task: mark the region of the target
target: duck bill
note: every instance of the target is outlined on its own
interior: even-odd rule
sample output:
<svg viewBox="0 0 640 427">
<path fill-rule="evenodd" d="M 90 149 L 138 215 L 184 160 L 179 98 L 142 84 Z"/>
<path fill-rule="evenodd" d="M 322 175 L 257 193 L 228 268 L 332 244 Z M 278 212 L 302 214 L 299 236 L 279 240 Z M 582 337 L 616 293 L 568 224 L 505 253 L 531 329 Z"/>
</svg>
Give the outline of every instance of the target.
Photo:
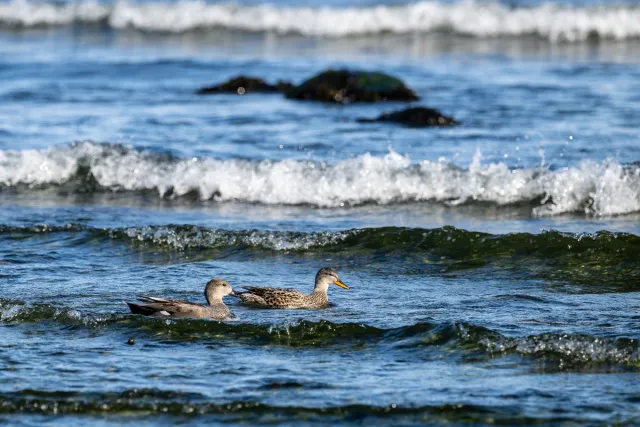
<svg viewBox="0 0 640 427">
<path fill-rule="evenodd" d="M 239 296 L 239 294 L 235 291 L 233 290 L 227 295 L 235 297 Z"/>
<path fill-rule="evenodd" d="M 348 290 L 349 288 L 350 290 L 349 286 L 348 286 L 339 280 L 332 282 L 336 285 L 340 287 Z"/>
</svg>

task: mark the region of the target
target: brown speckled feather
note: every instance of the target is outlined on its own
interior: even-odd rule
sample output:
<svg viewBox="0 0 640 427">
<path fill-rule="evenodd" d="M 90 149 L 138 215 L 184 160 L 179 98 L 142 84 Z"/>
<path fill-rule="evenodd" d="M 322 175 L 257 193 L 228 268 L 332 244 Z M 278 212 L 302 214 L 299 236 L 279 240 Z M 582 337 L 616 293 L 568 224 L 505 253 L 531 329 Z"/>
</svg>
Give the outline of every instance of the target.
<svg viewBox="0 0 640 427">
<path fill-rule="evenodd" d="M 328 305 L 328 300 L 325 294 L 319 293 L 305 294 L 294 289 L 268 288 L 245 286 L 246 292 L 239 293 L 239 296 L 243 302 L 256 305 L 275 308 L 318 308 Z"/>
<path fill-rule="evenodd" d="M 234 296 L 239 297 L 245 303 L 267 308 L 320 308 L 328 306 L 328 301 L 327 290 L 330 284 L 334 284 L 345 289 L 349 289 L 349 287 L 341 282 L 336 271 L 331 268 L 326 267 L 319 270 L 316 275 L 314 289 L 311 294 L 306 294 L 294 289 L 276 288 L 269 288 L 249 286 L 243 286 L 247 290 L 243 292 L 236 292 Z"/>
</svg>

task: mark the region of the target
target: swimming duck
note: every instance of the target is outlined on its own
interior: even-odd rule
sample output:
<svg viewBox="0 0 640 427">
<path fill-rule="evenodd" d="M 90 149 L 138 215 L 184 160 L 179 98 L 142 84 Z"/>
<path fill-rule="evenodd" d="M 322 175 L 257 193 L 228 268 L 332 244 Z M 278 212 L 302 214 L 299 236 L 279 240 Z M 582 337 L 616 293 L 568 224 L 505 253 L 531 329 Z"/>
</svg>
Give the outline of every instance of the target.
<svg viewBox="0 0 640 427">
<path fill-rule="evenodd" d="M 236 292 L 234 295 L 240 298 L 242 302 L 268 308 L 319 308 L 328 306 L 328 300 L 327 291 L 330 284 L 334 284 L 345 289 L 349 289 L 349 287 L 340 281 L 338 274 L 333 268 L 322 268 L 317 273 L 315 279 L 315 286 L 312 294 L 305 294 L 293 289 L 268 288 L 248 286 L 244 286 L 246 292 Z"/>
<path fill-rule="evenodd" d="M 235 296 L 235 293 L 227 281 L 217 278 L 215 278 L 207 283 L 204 292 L 208 305 L 204 306 L 186 301 L 165 299 L 146 296 L 141 296 L 137 298 L 145 304 L 138 304 L 125 302 L 129 307 L 132 313 L 155 317 L 168 318 L 209 318 L 219 320 L 229 320 L 235 317 L 221 299 L 225 296 L 230 295 Z"/>
</svg>

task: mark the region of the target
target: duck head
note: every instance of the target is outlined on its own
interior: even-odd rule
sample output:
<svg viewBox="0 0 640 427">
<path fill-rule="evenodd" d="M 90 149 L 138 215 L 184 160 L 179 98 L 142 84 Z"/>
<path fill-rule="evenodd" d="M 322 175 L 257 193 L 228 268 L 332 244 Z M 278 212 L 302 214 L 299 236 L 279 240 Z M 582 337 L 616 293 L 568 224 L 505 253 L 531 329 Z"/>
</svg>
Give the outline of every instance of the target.
<svg viewBox="0 0 640 427">
<path fill-rule="evenodd" d="M 204 294 L 207 301 L 209 305 L 217 302 L 221 302 L 223 297 L 229 295 L 235 296 L 235 293 L 230 284 L 226 280 L 218 278 L 214 278 L 208 282 L 205 288 Z"/>
<path fill-rule="evenodd" d="M 318 271 L 315 280 L 315 286 L 314 290 L 324 292 L 328 290 L 329 285 L 334 284 L 340 287 L 345 289 L 349 289 L 349 287 L 341 281 L 339 277 L 337 272 L 332 268 L 323 268 Z"/>
</svg>

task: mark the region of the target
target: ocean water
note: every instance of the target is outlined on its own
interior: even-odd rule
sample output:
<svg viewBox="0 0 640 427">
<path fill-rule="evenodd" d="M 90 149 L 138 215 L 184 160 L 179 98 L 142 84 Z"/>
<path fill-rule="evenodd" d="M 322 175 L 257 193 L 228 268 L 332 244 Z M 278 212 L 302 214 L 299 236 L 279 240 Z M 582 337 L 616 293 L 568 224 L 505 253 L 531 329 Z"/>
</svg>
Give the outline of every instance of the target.
<svg viewBox="0 0 640 427">
<path fill-rule="evenodd" d="M 640 1 L 416 1 L 391 0 L 271 1 L 78 1 L 12 0 L 0 6 L 0 424 L 16 426 L 149 425 L 516 425 L 579 426 L 640 425 Z M 278 94 L 197 96 L 195 90 L 241 74 L 297 83 L 327 68 L 380 70 L 403 79 L 422 99 L 409 105 L 434 107 L 462 122 L 457 127 L 413 129 L 387 123 L 362 123 L 357 120 L 406 107 L 404 103 L 333 105 L 289 100 Z M 319 310 L 263 310 L 242 306 L 233 297 L 224 300 L 240 320 L 233 322 L 152 319 L 130 314 L 124 303 L 144 294 L 203 302 L 203 285 L 213 277 L 224 277 L 237 289 L 244 285 L 289 287 L 310 292 L 317 269 L 332 265 L 351 289 L 330 288 L 331 307 Z"/>
</svg>

